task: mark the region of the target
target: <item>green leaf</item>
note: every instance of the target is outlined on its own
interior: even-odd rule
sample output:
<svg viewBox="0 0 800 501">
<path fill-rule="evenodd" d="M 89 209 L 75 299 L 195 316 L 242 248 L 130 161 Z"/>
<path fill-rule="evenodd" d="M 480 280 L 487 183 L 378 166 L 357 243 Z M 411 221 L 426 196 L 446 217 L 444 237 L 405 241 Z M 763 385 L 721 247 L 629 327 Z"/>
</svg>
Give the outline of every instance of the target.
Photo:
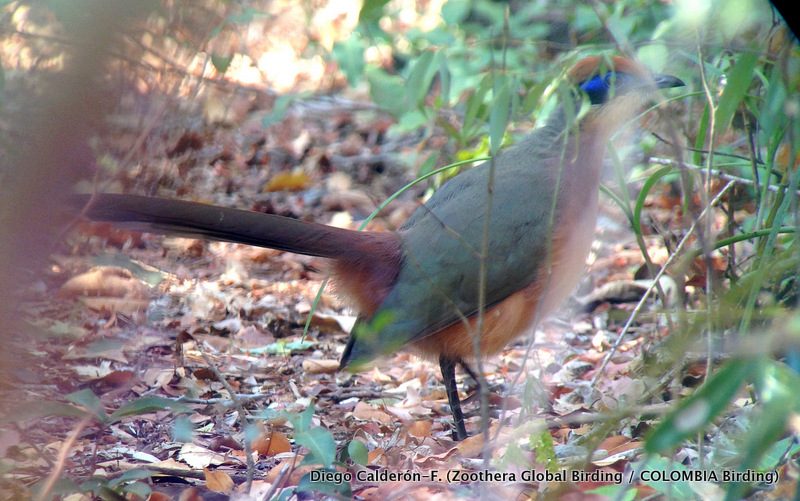
<svg viewBox="0 0 800 501">
<path fill-rule="evenodd" d="M 84 389 L 66 396 L 65 398 L 72 403 L 85 407 L 89 412 L 94 413 L 100 422 L 105 422 L 108 416 L 100 399 L 89 389 Z"/>
<path fill-rule="evenodd" d="M 15 407 L 8 406 L 0 423 L 6 423 L 16 421 L 38 420 L 49 417 L 68 417 L 81 418 L 87 413 L 84 410 L 68 403 L 49 401 L 36 401 L 34 402 L 27 402 Z"/>
<path fill-rule="evenodd" d="M 383 15 L 384 8 L 389 2 L 389 0 L 365 0 L 359 13 L 359 22 L 370 23 L 377 23 Z"/>
<path fill-rule="evenodd" d="M 796 436 L 790 436 L 772 445 L 769 451 L 763 457 L 759 466 L 759 470 L 771 470 L 777 468 L 786 457 L 793 457 L 800 453 L 800 442 Z"/>
<path fill-rule="evenodd" d="M 672 167 L 666 166 L 659 169 L 649 177 L 647 179 L 643 185 L 636 200 L 632 217 L 633 217 L 633 229 L 637 234 L 641 234 L 641 215 L 644 207 L 645 199 L 652 189 L 660 179 L 668 174 L 672 171 Z"/>
<path fill-rule="evenodd" d="M 145 469 L 134 469 L 123 472 L 119 477 L 108 480 L 108 485 L 112 488 L 125 483 L 137 480 L 146 479 L 158 474 L 156 472 Z"/>
<path fill-rule="evenodd" d="M 424 103 L 424 101 L 436 72 L 439 61 L 438 53 L 429 50 L 422 53 L 413 64 L 406 85 L 406 96 L 407 102 L 410 107 L 421 107 Z"/>
<path fill-rule="evenodd" d="M 370 88 L 370 92 L 371 98 L 374 103 L 390 112 L 394 117 L 398 118 L 410 110 L 404 99 L 406 95 L 405 82 L 401 77 L 394 75 L 390 75 L 378 68 L 373 66 L 367 66 L 365 72 Z"/>
<path fill-rule="evenodd" d="M 739 473 L 756 469 L 774 445 L 784 434 L 789 417 L 800 410 L 800 394 L 797 390 L 800 385 L 800 376 L 784 365 L 771 360 L 759 361 L 755 374 L 754 383 L 761 405 L 758 412 L 744 438 L 744 445 L 741 449 L 742 462 L 736 468 Z M 750 486 L 745 483 L 732 483 L 725 499 L 733 501 L 744 498 Z M 769 469 L 776 468 L 774 463 Z"/>
<path fill-rule="evenodd" d="M 332 54 L 347 79 L 350 86 L 355 87 L 363 75 L 364 69 L 364 51 L 361 39 L 358 33 L 353 32 L 346 41 L 334 43 Z"/>
<path fill-rule="evenodd" d="M 366 466 L 368 463 L 368 451 L 365 444 L 358 440 L 353 440 L 348 444 L 347 451 L 349 456 L 353 461 L 353 462 L 362 466 Z"/>
<path fill-rule="evenodd" d="M 693 160 L 694 164 L 699 165 L 702 163 L 703 157 L 702 151 L 704 150 L 708 132 L 710 115 L 710 109 L 708 103 L 706 103 L 701 117 L 699 123 L 697 135 L 695 143 L 695 150 L 693 153 Z"/>
<path fill-rule="evenodd" d="M 469 0 L 450 0 L 441 7 L 441 14 L 442 18 L 446 24 L 456 27 L 463 22 L 463 21 L 469 14 L 471 8 Z"/>
<path fill-rule="evenodd" d="M 694 435 L 706 427 L 709 422 L 716 417 L 731 400 L 744 381 L 751 376 L 758 364 L 756 360 L 733 360 L 718 371 L 690 397 L 684 400 L 677 409 L 667 416 L 657 428 L 651 433 L 646 442 L 645 450 L 651 453 L 660 452 L 678 446 L 680 442 Z"/>
<path fill-rule="evenodd" d="M 152 493 L 152 489 L 146 484 L 142 482 L 135 482 L 125 486 L 122 490 L 124 493 L 128 493 L 133 494 L 139 499 L 148 499 Z M 126 497 L 123 499 L 130 499 L 130 497 Z"/>
<path fill-rule="evenodd" d="M 491 155 L 497 154 L 501 147 L 510 116 L 510 97 L 509 86 L 507 80 L 501 76 L 495 88 L 494 100 L 489 118 L 490 148 Z"/>
<path fill-rule="evenodd" d="M 114 266 L 123 268 L 129 271 L 136 277 L 146 282 L 152 287 L 159 285 L 165 279 L 170 275 L 168 273 L 146 268 L 139 262 L 132 259 L 128 256 L 119 253 L 111 254 L 99 254 L 90 260 L 94 266 Z"/>
<path fill-rule="evenodd" d="M 444 106 L 450 106 L 451 102 L 451 73 L 447 63 L 447 59 L 445 55 L 440 58 L 439 71 L 439 79 L 441 90 L 442 101 Z"/>
<path fill-rule="evenodd" d="M 174 421 L 171 431 L 172 438 L 176 441 L 186 443 L 191 442 L 194 437 L 194 425 L 190 419 L 183 417 L 179 417 Z"/>
<path fill-rule="evenodd" d="M 110 421 L 114 422 L 126 417 L 164 410 L 169 410 L 176 413 L 192 413 L 193 411 L 190 407 L 182 403 L 160 397 L 144 397 L 126 403 L 119 407 L 110 417 Z"/>
<path fill-rule="evenodd" d="M 296 432 L 306 432 L 311 426 L 313 417 L 315 410 L 313 399 L 311 403 L 302 413 L 296 414 L 292 414 L 286 413 L 285 416 L 291 423 Z"/>
<path fill-rule="evenodd" d="M 559 462 L 556 454 L 552 437 L 547 429 L 538 434 L 534 434 L 529 437 L 529 444 L 532 450 L 535 454 L 537 463 L 544 464 L 546 470 L 555 473 L 559 468 Z"/>
<path fill-rule="evenodd" d="M 246 350 L 242 349 L 248 353 L 255 354 L 288 355 L 294 352 L 303 351 L 307 350 L 316 345 L 318 342 L 309 340 L 305 341 L 296 341 L 286 342 L 284 339 L 259 348 L 251 348 Z"/>
<path fill-rule="evenodd" d="M 281 121 L 289 107 L 296 98 L 296 96 L 289 94 L 278 96 L 274 103 L 271 113 L 262 119 L 262 126 L 266 127 L 274 123 Z"/>
<path fill-rule="evenodd" d="M 751 86 L 753 77 L 753 72 L 758 61 L 759 57 L 758 53 L 754 52 L 750 53 L 743 53 L 736 63 L 732 70 L 727 75 L 727 82 L 718 103 L 715 121 L 717 135 L 721 134 L 728 126 L 740 102 Z"/>
<path fill-rule="evenodd" d="M 217 54 L 212 54 L 211 59 L 212 64 L 215 68 L 219 74 L 224 74 L 227 70 L 231 63 L 233 58 L 233 54 L 224 56 Z"/>
<path fill-rule="evenodd" d="M 336 452 L 336 445 L 332 436 L 328 431 L 321 427 L 315 427 L 302 432 L 295 434 L 295 441 L 309 449 L 312 453 L 300 464 L 318 464 L 326 468 L 334 461 Z"/>
<path fill-rule="evenodd" d="M 485 98 L 492 86 L 493 82 L 490 75 L 486 74 L 474 93 L 467 98 L 467 107 L 462 127 L 462 135 L 467 138 L 472 136 L 472 130 L 474 123 L 478 117 L 480 111 L 484 106 L 484 102 Z"/>
<path fill-rule="evenodd" d="M 438 159 L 438 152 L 434 152 L 429 155 L 421 165 L 418 171 L 418 176 L 423 176 L 431 172 L 435 166 Z"/>
<path fill-rule="evenodd" d="M 240 12 L 231 14 L 226 17 L 226 22 L 238 24 L 246 24 L 253 20 L 254 18 L 259 17 L 270 17 L 269 13 L 263 10 L 257 8 L 251 7 L 247 7 Z"/>
<path fill-rule="evenodd" d="M 399 119 L 398 123 L 392 126 L 392 130 L 399 133 L 417 130 L 418 129 L 426 125 L 430 119 L 423 110 L 418 109 L 414 109 L 403 114 Z"/>
</svg>

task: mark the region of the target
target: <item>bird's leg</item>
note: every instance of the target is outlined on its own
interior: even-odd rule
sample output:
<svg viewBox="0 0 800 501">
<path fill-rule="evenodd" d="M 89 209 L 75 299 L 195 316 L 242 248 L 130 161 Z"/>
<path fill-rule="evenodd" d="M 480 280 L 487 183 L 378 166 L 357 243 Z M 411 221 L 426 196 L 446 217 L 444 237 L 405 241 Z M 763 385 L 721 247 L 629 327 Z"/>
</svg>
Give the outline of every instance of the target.
<svg viewBox="0 0 800 501">
<path fill-rule="evenodd" d="M 462 360 L 459 360 L 458 363 L 463 369 L 471 378 L 475 383 L 477 387 L 477 391 L 468 397 L 461 403 L 464 404 L 474 401 L 474 399 L 479 397 L 481 393 L 481 384 L 479 379 L 476 373 L 472 369 L 469 365 Z M 498 384 L 494 385 L 487 385 L 486 391 L 491 393 L 492 392 L 500 392 L 502 385 Z"/>
<path fill-rule="evenodd" d="M 440 356 L 439 361 L 445 387 L 456 429 L 454 431 L 454 438 L 458 441 L 464 440 L 467 436 L 462 410 L 455 379 L 455 373 L 456 361 L 444 356 Z"/>
</svg>

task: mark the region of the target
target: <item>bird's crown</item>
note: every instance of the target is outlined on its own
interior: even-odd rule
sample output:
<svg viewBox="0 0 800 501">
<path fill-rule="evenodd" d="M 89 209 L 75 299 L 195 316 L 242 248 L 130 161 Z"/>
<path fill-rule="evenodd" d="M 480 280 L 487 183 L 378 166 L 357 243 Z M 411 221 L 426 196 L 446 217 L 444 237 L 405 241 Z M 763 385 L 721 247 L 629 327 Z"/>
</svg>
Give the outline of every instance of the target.
<svg viewBox="0 0 800 501">
<path fill-rule="evenodd" d="M 640 64 L 623 57 L 612 57 L 590 56 L 579 61 L 569 70 L 568 74 L 572 82 L 579 84 L 588 80 L 592 77 L 600 74 L 604 71 L 611 71 L 641 77 L 648 77 L 650 74 L 649 70 Z"/>
</svg>

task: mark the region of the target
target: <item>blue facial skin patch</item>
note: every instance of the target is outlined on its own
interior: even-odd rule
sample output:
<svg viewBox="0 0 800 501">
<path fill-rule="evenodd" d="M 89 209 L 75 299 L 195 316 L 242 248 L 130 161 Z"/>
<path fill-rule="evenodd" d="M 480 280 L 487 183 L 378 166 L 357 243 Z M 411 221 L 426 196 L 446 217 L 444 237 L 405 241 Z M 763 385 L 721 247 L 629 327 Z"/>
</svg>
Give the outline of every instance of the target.
<svg viewBox="0 0 800 501">
<path fill-rule="evenodd" d="M 592 104 L 601 104 L 606 102 L 609 97 L 609 92 L 613 85 L 615 93 L 624 92 L 625 83 L 631 79 L 631 75 L 624 73 L 611 71 L 602 76 L 598 75 L 580 85 L 580 87 L 589 97 Z"/>
</svg>

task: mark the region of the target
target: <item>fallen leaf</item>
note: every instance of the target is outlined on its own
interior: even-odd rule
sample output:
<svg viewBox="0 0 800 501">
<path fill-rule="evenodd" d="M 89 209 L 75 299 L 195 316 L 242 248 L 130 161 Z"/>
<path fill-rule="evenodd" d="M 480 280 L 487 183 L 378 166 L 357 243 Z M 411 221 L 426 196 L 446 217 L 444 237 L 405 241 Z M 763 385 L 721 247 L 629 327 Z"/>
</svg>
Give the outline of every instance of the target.
<svg viewBox="0 0 800 501">
<path fill-rule="evenodd" d="M 299 191 L 307 188 L 311 181 L 307 174 L 301 169 L 296 169 L 290 172 L 279 173 L 271 178 L 264 189 L 265 192 L 286 191 Z"/>
<path fill-rule="evenodd" d="M 203 469 L 207 488 L 215 492 L 226 492 L 233 488 L 234 483 L 230 476 L 226 472 L 218 470 L 212 471 L 204 467 Z"/>
<path fill-rule="evenodd" d="M 102 266 L 94 268 L 87 272 L 73 277 L 63 284 L 59 291 L 59 295 L 63 297 L 94 296 L 104 296 L 114 298 L 149 300 L 150 296 L 150 291 L 148 286 L 138 279 L 128 270 L 117 267 Z"/>
<path fill-rule="evenodd" d="M 365 421 L 374 421 L 390 427 L 395 419 L 389 414 L 370 405 L 361 401 L 359 401 L 352 413 L 355 418 Z"/>
<path fill-rule="evenodd" d="M 302 364 L 304 374 L 331 374 L 338 371 L 340 363 L 336 360 L 318 359 L 304 359 Z"/>
</svg>

